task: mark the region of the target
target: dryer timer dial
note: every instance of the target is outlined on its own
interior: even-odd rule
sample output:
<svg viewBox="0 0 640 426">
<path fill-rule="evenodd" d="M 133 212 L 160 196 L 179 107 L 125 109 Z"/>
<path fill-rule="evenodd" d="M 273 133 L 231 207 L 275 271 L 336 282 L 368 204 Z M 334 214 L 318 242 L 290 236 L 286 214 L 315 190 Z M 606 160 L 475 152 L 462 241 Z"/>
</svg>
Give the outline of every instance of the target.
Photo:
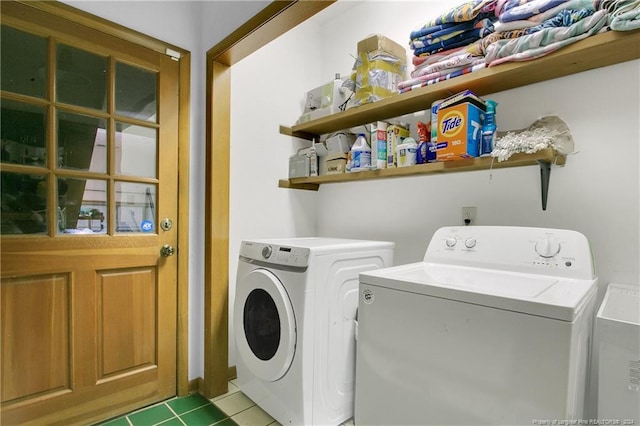
<svg viewBox="0 0 640 426">
<path fill-rule="evenodd" d="M 272 247 L 268 245 L 267 245 L 263 247 L 262 252 L 262 256 L 266 259 L 267 259 L 271 256 L 272 252 Z"/>
<path fill-rule="evenodd" d="M 535 250 L 541 257 L 546 258 L 551 258 L 558 254 L 561 248 L 560 243 L 556 241 L 554 241 L 549 238 L 541 238 L 536 242 L 535 246 Z"/>
</svg>

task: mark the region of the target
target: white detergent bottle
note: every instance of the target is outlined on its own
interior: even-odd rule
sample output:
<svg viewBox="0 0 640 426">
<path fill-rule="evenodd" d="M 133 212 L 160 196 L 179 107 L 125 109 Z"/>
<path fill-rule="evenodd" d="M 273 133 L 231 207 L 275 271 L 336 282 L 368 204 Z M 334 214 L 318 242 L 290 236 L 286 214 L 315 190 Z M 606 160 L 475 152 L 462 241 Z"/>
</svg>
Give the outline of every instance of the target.
<svg viewBox="0 0 640 426">
<path fill-rule="evenodd" d="M 365 135 L 361 133 L 357 136 L 356 140 L 351 149 L 351 172 L 357 172 L 366 170 L 370 170 L 371 166 L 371 149 L 367 142 Z"/>
</svg>

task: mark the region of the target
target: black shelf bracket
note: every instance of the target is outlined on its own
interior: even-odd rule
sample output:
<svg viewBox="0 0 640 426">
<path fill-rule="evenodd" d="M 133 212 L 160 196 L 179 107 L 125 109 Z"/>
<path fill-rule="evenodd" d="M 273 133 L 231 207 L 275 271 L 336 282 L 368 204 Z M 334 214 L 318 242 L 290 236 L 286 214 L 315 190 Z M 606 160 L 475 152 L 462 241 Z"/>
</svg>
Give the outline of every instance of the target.
<svg viewBox="0 0 640 426">
<path fill-rule="evenodd" d="M 551 167 L 551 163 L 547 161 L 539 160 L 538 159 L 538 163 L 540 167 L 541 187 L 542 205 L 542 210 L 546 211 L 548 196 L 549 183 L 550 177 Z"/>
</svg>

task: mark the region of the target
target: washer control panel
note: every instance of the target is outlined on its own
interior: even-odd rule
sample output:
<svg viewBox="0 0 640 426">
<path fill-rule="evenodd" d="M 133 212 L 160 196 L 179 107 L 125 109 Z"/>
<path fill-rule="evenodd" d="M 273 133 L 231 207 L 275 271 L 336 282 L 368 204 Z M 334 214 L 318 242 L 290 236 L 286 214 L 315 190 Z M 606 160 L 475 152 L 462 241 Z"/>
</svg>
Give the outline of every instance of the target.
<svg viewBox="0 0 640 426">
<path fill-rule="evenodd" d="M 436 231 L 427 249 L 424 262 L 444 263 L 553 275 L 571 278 L 591 278 L 595 276 L 593 261 L 589 243 L 585 236 L 575 231 L 541 228 L 517 227 L 471 226 L 463 227 L 445 227 Z"/>
<path fill-rule="evenodd" d="M 310 249 L 306 248 L 279 245 L 266 243 L 243 241 L 240 250 L 240 256 L 248 259 L 276 265 L 295 267 L 304 267 L 308 266 L 310 253 Z"/>
</svg>

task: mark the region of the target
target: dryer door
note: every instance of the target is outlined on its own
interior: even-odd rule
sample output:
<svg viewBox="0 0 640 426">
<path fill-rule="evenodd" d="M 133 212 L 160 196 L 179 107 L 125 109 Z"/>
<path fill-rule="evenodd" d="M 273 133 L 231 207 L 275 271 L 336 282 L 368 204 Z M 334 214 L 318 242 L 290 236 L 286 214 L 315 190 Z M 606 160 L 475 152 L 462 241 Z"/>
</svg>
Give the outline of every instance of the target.
<svg viewBox="0 0 640 426">
<path fill-rule="evenodd" d="M 277 277 L 271 272 L 265 269 L 255 269 L 245 276 L 238 280 L 236 287 L 236 295 L 234 307 L 234 327 L 237 345 L 239 354 L 246 365 L 256 376 L 266 381 L 275 381 L 281 378 L 288 370 L 292 362 L 295 350 L 296 334 L 296 325 L 292 305 L 284 287 Z"/>
</svg>

